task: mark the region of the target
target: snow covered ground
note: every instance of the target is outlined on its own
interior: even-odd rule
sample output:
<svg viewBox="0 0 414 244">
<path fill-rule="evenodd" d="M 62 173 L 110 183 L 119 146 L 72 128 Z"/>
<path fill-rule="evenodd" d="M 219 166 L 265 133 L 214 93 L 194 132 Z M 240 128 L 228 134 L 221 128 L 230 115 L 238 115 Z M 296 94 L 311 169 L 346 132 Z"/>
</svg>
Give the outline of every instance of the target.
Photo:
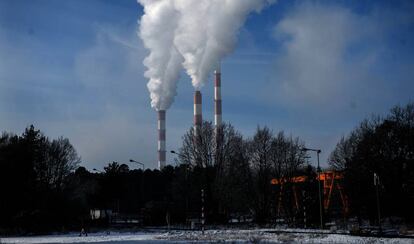
<svg viewBox="0 0 414 244">
<path fill-rule="evenodd" d="M 394 238 L 361 237 L 339 234 L 320 233 L 322 231 L 302 230 L 293 230 L 287 229 L 286 232 L 281 233 L 272 229 L 257 229 L 255 230 L 207 230 L 203 236 L 200 232 L 185 232 L 181 231 L 165 233 L 157 236 L 157 239 L 162 239 L 172 241 L 183 241 L 181 240 L 200 242 L 218 242 L 222 241 L 237 242 L 260 243 L 330 243 L 406 243 L 414 243 L 414 239 Z M 293 231 L 300 231 L 305 233 L 293 233 Z"/>
<path fill-rule="evenodd" d="M 16 237 L 0 238 L 0 243 L 101 243 L 116 244 L 120 243 L 124 244 L 133 243 L 181 243 L 196 242 L 200 243 L 211 242 L 220 242 L 253 243 L 359 243 L 414 243 L 414 239 L 402 238 L 387 238 L 361 237 L 338 234 L 332 234 L 306 230 L 299 230 L 304 233 L 293 233 L 294 230 L 282 230 L 287 232 L 275 232 L 275 229 L 253 229 L 251 230 L 207 230 L 204 235 L 199 231 L 142 232 L 130 233 L 112 233 L 108 236 L 105 232 L 99 233 L 93 233 L 86 237 L 80 237 L 76 234 L 27 237 Z"/>
<path fill-rule="evenodd" d="M 79 237 L 78 233 L 63 235 L 33 236 L 35 237 L 14 237 L 0 238 L 0 243 L 22 243 L 26 244 L 45 243 L 109 243 L 113 244 L 120 243 L 126 244 L 128 243 L 147 242 L 151 241 L 158 242 L 154 237 L 158 234 L 148 233 L 143 233 L 139 232 L 135 233 L 112 233 L 109 235 L 103 232 L 101 233 L 91 233 L 87 236 Z M 158 241 L 162 243 L 166 241 L 164 241 Z"/>
</svg>

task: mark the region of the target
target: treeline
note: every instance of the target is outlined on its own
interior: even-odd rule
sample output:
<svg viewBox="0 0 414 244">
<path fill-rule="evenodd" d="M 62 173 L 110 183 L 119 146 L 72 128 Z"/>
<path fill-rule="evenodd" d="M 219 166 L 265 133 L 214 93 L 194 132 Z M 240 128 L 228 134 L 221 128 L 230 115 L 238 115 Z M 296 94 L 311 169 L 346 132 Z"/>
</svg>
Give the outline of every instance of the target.
<svg viewBox="0 0 414 244">
<path fill-rule="evenodd" d="M 51 140 L 38 130 L 30 125 L 21 136 L 8 133 L 3 133 L 0 138 L 0 229 L 18 231 L 22 231 L 35 229 L 44 230 L 60 226 L 64 223 L 69 221 L 74 217 L 65 209 L 73 209 L 79 204 L 66 189 L 69 177 L 78 166 L 80 160 L 74 148 L 66 138 L 60 138 Z"/>
<path fill-rule="evenodd" d="M 258 127 L 253 136 L 246 138 L 231 125 L 225 124 L 218 128 L 206 121 L 195 135 L 193 127 L 184 134 L 182 145 L 176 153 L 174 166 L 168 166 L 161 170 L 130 169 L 127 165 L 114 162 L 107 164 L 102 171 L 90 171 L 80 166 L 80 158 L 67 138 L 50 139 L 32 126 L 28 127 L 21 136 L 4 132 L 0 139 L 0 232 L 11 233 L 46 232 L 50 231 L 77 230 L 97 223 L 91 222 L 90 209 L 112 210 L 114 216 L 138 219 L 145 225 L 167 225 L 188 224 L 188 220 L 201 218 L 201 189 L 205 194 L 204 205 L 207 224 L 227 224 L 231 222 L 265 224 L 282 222 L 290 226 L 304 227 L 319 226 L 319 206 L 317 173 L 315 168 L 309 165 L 307 153 L 303 150 L 304 144 L 299 138 L 287 136 L 282 132 L 274 132 L 266 127 Z M 414 104 L 403 107 L 395 107 L 387 117 L 366 120 L 348 136 L 341 139 L 329 159 L 330 167 L 344 173 L 344 187 L 350 203 L 349 215 L 344 216 L 342 212 L 323 213 L 324 222 L 355 216 L 376 221 L 376 199 L 373 177 L 374 172 L 380 177 L 380 197 L 382 217 L 397 216 L 407 222 L 413 222 L 414 190 Z M 306 176 L 299 184 L 293 180 L 298 176 Z M 272 179 L 278 179 L 277 184 L 271 184 Z M 109 223 L 99 223 L 104 226 Z"/>
<path fill-rule="evenodd" d="M 392 109 L 389 114 L 383 117 L 377 116 L 365 120 L 347 136 L 341 138 L 329 159 L 329 163 L 332 167 L 345 173 L 345 188 L 350 200 L 351 210 L 351 215 L 356 216 L 360 219 L 370 219 L 377 223 L 377 203 L 376 190 L 374 184 L 374 172 L 379 178 L 379 201 L 382 217 L 394 216 L 409 222 L 414 222 L 414 103 L 410 103 L 405 106 L 397 106 Z"/>
<path fill-rule="evenodd" d="M 201 189 L 205 190 L 205 207 L 207 224 L 224 224 L 234 219 L 259 223 L 270 223 L 278 214 L 275 209 L 278 201 L 276 188 L 269 183 L 272 178 L 287 178 L 299 175 L 315 175 L 314 169 L 305 164 L 305 153 L 301 150 L 303 143 L 297 138 L 286 137 L 282 132 L 276 134 L 267 128 L 258 128 L 253 138 L 246 139 L 230 125 L 224 125 L 216 131 L 210 122 L 205 122 L 196 140 L 192 128 L 183 136 L 183 144 L 179 151 L 175 167 L 167 166 L 162 171 L 154 170 L 129 169 L 128 165 L 113 162 L 104 167 L 104 171 L 89 171 L 83 167 L 79 167 L 80 159 L 68 139 L 60 138 L 51 140 L 31 125 L 21 136 L 5 133 L 0 137 L 0 205 L 0 229 L 8 233 L 45 232 L 49 231 L 76 230 L 92 224 L 89 213 L 91 209 L 111 210 L 117 216 L 132 216 L 141 220 L 144 225 L 166 225 L 166 216 L 170 220 L 170 224 L 187 224 L 189 219 L 199 219 L 201 208 Z M 292 189 L 286 186 L 284 190 L 287 197 L 283 199 L 283 214 L 292 220 L 299 215 L 291 203 Z M 316 181 L 309 181 L 309 209 L 316 208 Z M 313 221 L 310 213 L 309 224 Z"/>
</svg>

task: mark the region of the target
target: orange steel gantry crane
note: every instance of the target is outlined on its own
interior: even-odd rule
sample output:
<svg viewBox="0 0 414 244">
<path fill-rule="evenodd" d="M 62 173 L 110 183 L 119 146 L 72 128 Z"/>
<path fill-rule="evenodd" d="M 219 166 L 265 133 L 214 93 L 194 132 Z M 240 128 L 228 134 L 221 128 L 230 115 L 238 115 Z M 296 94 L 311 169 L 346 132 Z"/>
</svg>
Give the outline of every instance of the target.
<svg viewBox="0 0 414 244">
<path fill-rule="evenodd" d="M 318 179 L 318 175 L 316 178 L 318 180 L 323 182 L 323 195 L 324 199 L 323 204 L 325 213 L 327 213 L 329 209 L 331 203 L 332 195 L 334 189 L 338 190 L 341 200 L 342 206 L 342 210 L 345 216 L 347 215 L 349 210 L 348 199 L 345 193 L 341 182 L 340 182 L 343 178 L 343 173 L 341 172 L 331 170 L 329 171 L 321 172 Z M 282 199 L 283 197 L 283 187 L 287 182 L 294 183 L 292 187 L 295 202 L 295 206 L 298 211 L 299 207 L 299 202 L 297 190 L 295 184 L 304 182 L 309 178 L 306 176 L 297 176 L 290 178 L 272 179 L 271 182 L 272 185 L 280 185 L 280 190 L 278 198 L 278 215 L 280 212 Z"/>
</svg>

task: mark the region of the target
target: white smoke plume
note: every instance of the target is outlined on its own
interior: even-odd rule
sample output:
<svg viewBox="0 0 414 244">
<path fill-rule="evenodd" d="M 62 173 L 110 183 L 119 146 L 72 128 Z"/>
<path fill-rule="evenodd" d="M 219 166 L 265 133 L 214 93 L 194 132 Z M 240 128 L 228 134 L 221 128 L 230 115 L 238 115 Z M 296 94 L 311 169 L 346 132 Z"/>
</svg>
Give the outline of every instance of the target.
<svg viewBox="0 0 414 244">
<path fill-rule="evenodd" d="M 174 41 L 177 48 L 183 56 L 185 60 L 183 65 L 186 70 L 187 74 L 191 77 L 193 85 L 197 91 L 203 86 L 207 79 L 208 74 L 215 68 L 217 63 L 226 55 L 233 51 L 237 39 L 237 35 L 240 28 L 244 23 L 248 15 L 253 11 L 259 12 L 266 6 L 276 2 L 276 0 L 176 0 L 176 7 L 180 14 L 180 18 Z"/>
<path fill-rule="evenodd" d="M 149 80 L 148 87 L 151 94 L 151 104 L 157 110 L 170 108 L 176 94 L 176 87 L 181 67 L 184 67 L 187 73 L 192 79 L 192 83 L 196 90 L 200 89 L 206 81 L 209 73 L 213 70 L 221 59 L 232 51 L 236 43 L 238 31 L 250 13 L 254 11 L 259 12 L 265 7 L 276 2 L 276 0 L 137 0 L 144 8 L 144 14 L 140 21 L 139 35 L 142 39 L 146 48 L 151 52 L 144 61 L 144 65 L 148 68 L 145 75 Z"/>
<path fill-rule="evenodd" d="M 175 31 L 178 27 L 179 13 L 174 6 L 174 0 L 137 0 L 144 8 L 144 14 L 141 18 L 138 36 L 143 40 L 144 45 L 150 52 L 144 61 L 144 65 L 148 68 L 144 75 L 149 79 L 147 86 L 150 92 L 151 102 L 151 106 L 157 110 L 167 110 L 173 102 L 176 95 L 177 84 L 183 60 L 181 55 L 174 46 Z"/>
</svg>

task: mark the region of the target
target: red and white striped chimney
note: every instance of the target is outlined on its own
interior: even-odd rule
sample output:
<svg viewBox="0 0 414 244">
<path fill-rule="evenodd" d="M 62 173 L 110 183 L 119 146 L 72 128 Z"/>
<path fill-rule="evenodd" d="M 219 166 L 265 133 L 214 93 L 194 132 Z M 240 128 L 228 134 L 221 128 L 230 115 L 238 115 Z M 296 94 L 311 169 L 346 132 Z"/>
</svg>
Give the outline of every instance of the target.
<svg viewBox="0 0 414 244">
<path fill-rule="evenodd" d="M 160 170 L 166 165 L 166 111 L 164 110 L 159 110 L 158 113 L 158 166 Z"/>
<path fill-rule="evenodd" d="M 219 62 L 217 69 L 215 70 L 215 74 L 214 93 L 214 105 L 215 111 L 214 118 L 215 126 L 217 127 L 221 125 L 222 121 L 222 108 L 221 89 L 221 71 L 220 64 Z"/>
<path fill-rule="evenodd" d="M 202 121 L 202 95 L 200 91 L 195 91 L 194 96 L 194 136 L 198 136 L 200 129 L 201 131 Z"/>
</svg>

